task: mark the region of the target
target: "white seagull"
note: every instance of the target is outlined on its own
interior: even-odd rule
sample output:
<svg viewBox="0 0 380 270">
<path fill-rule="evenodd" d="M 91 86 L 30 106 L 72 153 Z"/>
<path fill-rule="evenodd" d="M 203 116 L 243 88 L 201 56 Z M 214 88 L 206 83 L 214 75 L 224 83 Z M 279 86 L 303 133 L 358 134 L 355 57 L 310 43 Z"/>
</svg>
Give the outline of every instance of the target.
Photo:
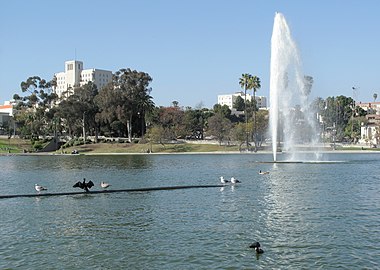
<svg viewBox="0 0 380 270">
<path fill-rule="evenodd" d="M 105 189 L 109 187 L 110 186 L 112 186 L 110 184 L 102 181 L 100 184 L 103 189 Z"/>
<path fill-rule="evenodd" d="M 35 189 L 38 193 L 39 192 L 47 190 L 48 189 L 42 186 L 37 184 L 35 184 Z"/>
<path fill-rule="evenodd" d="M 222 184 L 226 184 L 230 182 L 229 181 L 223 178 L 225 177 L 221 176 L 220 175 L 220 180 Z"/>
<path fill-rule="evenodd" d="M 233 184 L 240 183 L 242 182 L 237 179 L 233 177 L 231 177 L 231 183 Z"/>
</svg>

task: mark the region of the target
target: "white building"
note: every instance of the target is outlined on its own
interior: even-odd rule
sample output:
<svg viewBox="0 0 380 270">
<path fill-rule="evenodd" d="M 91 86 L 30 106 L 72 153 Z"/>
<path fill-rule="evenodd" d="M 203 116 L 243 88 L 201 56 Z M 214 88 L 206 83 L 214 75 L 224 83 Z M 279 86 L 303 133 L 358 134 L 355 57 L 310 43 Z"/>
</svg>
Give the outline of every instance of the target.
<svg viewBox="0 0 380 270">
<path fill-rule="evenodd" d="M 227 105 L 231 110 L 233 109 L 233 105 L 237 97 L 240 96 L 244 101 L 245 97 L 244 92 L 237 92 L 233 94 L 219 95 L 218 96 L 218 104 L 222 105 Z M 267 101 L 266 97 L 262 96 L 255 96 L 255 99 L 257 103 L 258 108 L 261 109 L 267 109 Z M 246 98 L 247 100 L 251 100 L 254 98 L 248 93 L 247 92 Z"/>
<path fill-rule="evenodd" d="M 79 87 L 84 85 L 91 81 L 97 86 L 99 90 L 112 80 L 112 72 L 110 71 L 98 69 L 83 69 L 83 62 L 74 60 L 70 61 L 65 61 L 65 71 L 63 72 L 55 73 L 55 77 L 57 78 L 57 86 L 53 89 L 58 96 L 61 97 L 63 93 L 67 92 L 69 93 L 73 91 L 75 87 Z"/>
<path fill-rule="evenodd" d="M 5 100 L 4 105 L 0 105 L 0 113 L 8 114 L 9 116 L 13 116 L 13 111 L 14 101 L 6 101 Z"/>
<path fill-rule="evenodd" d="M 0 105 L 0 135 L 3 135 L 7 133 L 5 127 L 10 125 L 13 126 L 15 125 L 15 122 L 14 122 L 12 117 L 14 113 L 14 109 L 13 108 L 15 104 L 14 101 L 6 101 L 5 100 L 4 105 Z M 13 128 L 15 131 L 15 127 Z"/>
</svg>

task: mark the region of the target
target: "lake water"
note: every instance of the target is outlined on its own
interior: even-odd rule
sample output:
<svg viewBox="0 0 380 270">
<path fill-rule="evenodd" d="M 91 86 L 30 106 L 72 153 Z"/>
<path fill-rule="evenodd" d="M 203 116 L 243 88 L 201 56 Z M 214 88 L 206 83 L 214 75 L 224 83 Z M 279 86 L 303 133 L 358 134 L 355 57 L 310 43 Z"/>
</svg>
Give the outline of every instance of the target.
<svg viewBox="0 0 380 270">
<path fill-rule="evenodd" d="M 27 198 L 0 199 L 0 269 L 380 269 L 380 154 L 336 154 L 324 155 L 326 163 L 259 163 L 273 160 L 269 154 L 185 155 L 68 156 L 0 156 L 0 195 L 35 193 L 34 184 L 38 183 L 48 187 L 49 192 L 74 192 L 72 185 L 84 177 L 97 185 L 92 190 L 100 190 L 99 181 L 111 182 L 113 189 L 187 185 L 208 185 L 219 184 L 219 176 L 239 178 L 242 183 L 234 187 L 167 190 L 158 191 Z M 259 241 L 265 253 L 258 256 L 248 246 L 255 241 Z M 271 171 L 269 175 L 260 175 L 256 172 L 260 170 Z"/>
</svg>

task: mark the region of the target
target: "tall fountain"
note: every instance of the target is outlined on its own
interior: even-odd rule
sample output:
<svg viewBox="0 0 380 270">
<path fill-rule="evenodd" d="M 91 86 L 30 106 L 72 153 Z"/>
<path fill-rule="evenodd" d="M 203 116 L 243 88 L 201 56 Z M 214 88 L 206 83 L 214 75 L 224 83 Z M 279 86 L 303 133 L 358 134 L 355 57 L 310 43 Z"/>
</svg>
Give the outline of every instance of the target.
<svg viewBox="0 0 380 270">
<path fill-rule="evenodd" d="M 313 160 L 319 160 L 319 153 L 315 151 L 316 147 L 311 148 L 309 147 L 317 145 L 318 139 L 316 124 L 316 118 L 311 108 L 308 97 L 309 93 L 305 79 L 305 75 L 302 71 L 300 55 L 297 46 L 293 39 L 288 25 L 284 16 L 280 13 L 275 14 L 273 30 L 271 41 L 270 85 L 270 128 L 272 137 L 273 155 L 273 161 L 277 163 L 277 153 L 280 142 L 283 151 L 290 154 L 289 161 L 297 161 L 301 158 L 298 151 L 301 144 L 306 145 L 315 153 Z"/>
</svg>

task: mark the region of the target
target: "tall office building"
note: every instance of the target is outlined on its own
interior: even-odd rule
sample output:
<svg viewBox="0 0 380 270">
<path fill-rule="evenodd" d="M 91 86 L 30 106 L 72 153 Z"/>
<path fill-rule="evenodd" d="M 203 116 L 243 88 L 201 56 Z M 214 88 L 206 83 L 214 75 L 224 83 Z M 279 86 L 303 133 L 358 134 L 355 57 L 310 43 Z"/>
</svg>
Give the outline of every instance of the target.
<svg viewBox="0 0 380 270">
<path fill-rule="evenodd" d="M 84 85 L 91 81 L 97 86 L 99 90 L 112 80 L 112 72 L 110 71 L 98 69 L 83 69 L 83 62 L 74 60 L 70 61 L 65 61 L 65 72 L 54 73 L 57 79 L 57 85 L 54 89 L 55 93 L 60 97 L 64 94 L 70 95 L 73 91 L 75 87 L 79 87 Z"/>
</svg>

